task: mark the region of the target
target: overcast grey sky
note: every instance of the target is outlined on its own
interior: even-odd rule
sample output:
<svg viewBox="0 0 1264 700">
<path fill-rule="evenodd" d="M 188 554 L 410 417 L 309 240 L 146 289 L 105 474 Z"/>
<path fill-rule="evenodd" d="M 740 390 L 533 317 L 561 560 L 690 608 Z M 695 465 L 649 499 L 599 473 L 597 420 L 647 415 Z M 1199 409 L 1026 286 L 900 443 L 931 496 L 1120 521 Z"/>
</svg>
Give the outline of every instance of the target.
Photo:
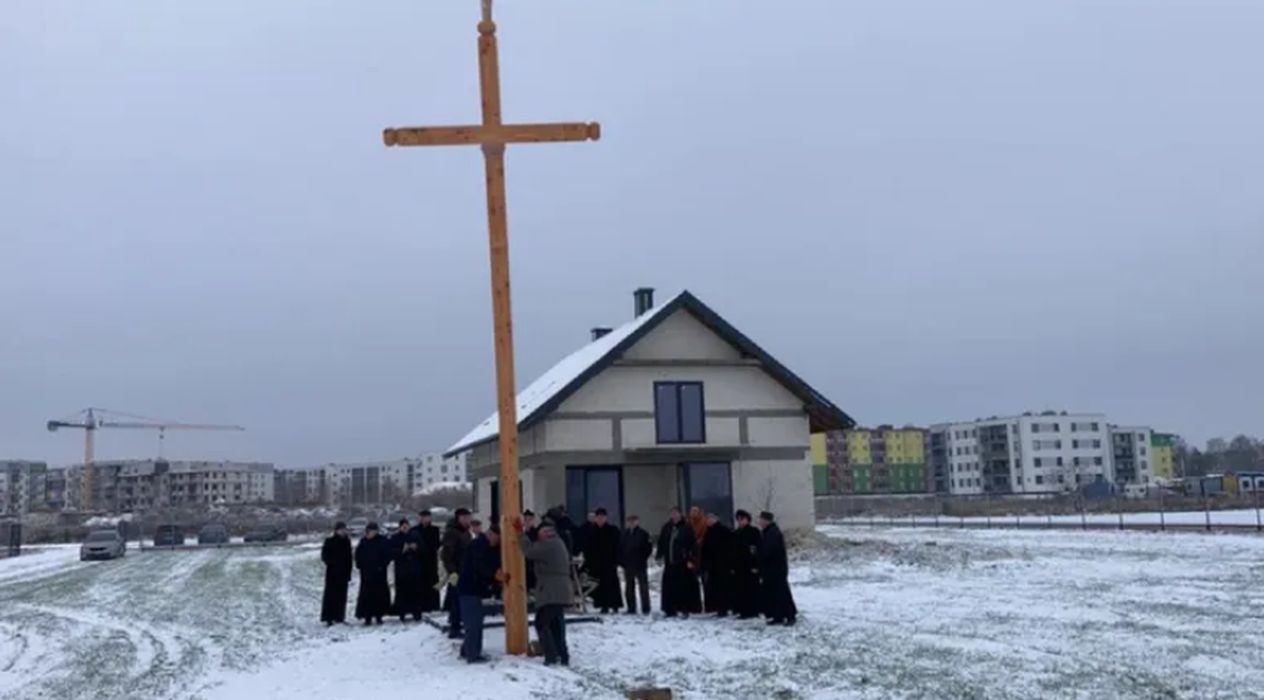
<svg viewBox="0 0 1264 700">
<path fill-rule="evenodd" d="M 600 143 L 512 147 L 507 165 L 519 376 L 523 384 L 586 339 L 588 327 L 627 320 L 634 286 L 692 290 L 862 422 L 925 423 L 1034 409 L 1093 410 L 1192 438 L 1264 430 L 1264 3 L 1257 0 L 709 0 L 498 0 L 505 118 L 520 121 L 601 121 Z M 328 0 L 116 1 L 8 0 L 0 20 L 0 458 L 81 459 L 81 435 L 46 433 L 43 422 L 91 404 L 179 420 L 243 423 L 246 434 L 171 434 L 171 456 L 272 460 L 289 465 L 410 455 L 447 446 L 494 408 L 482 161 L 477 149 L 390 149 L 381 146 L 382 127 L 476 122 L 476 0 L 353 3 Z M 100 458 L 152 455 L 154 435 L 109 430 L 97 438 Z"/>
</svg>

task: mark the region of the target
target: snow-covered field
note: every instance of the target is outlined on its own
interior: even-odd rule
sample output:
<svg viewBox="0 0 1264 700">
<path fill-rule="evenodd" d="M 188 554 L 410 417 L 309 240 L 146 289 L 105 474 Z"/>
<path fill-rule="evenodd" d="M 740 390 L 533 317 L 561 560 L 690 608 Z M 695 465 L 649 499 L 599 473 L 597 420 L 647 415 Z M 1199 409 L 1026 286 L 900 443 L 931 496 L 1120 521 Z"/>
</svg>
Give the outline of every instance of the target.
<svg viewBox="0 0 1264 700">
<path fill-rule="evenodd" d="M 1249 509 L 1200 511 L 1123 513 L 1124 524 L 1130 526 L 1158 526 L 1162 523 L 1171 526 L 1186 526 L 1203 527 L 1209 521 L 1212 526 L 1258 527 L 1264 520 L 1264 510 Z M 1095 525 L 1115 526 L 1119 523 L 1120 517 L 1119 513 L 1090 513 L 1083 516 L 1078 514 L 1043 516 L 1035 515 L 986 517 L 982 516 L 959 517 L 941 516 L 938 520 L 933 516 L 904 516 L 895 518 L 894 525 L 903 525 L 948 526 L 960 522 L 975 524 L 991 523 L 996 526 L 1017 523 L 1028 526 L 1034 526 L 1046 523 L 1075 526 L 1085 522 Z M 852 518 L 840 518 L 837 522 L 867 525 L 873 523 L 880 525 L 891 522 L 886 516 L 859 516 Z"/>
<path fill-rule="evenodd" d="M 544 669 L 538 660 L 507 658 L 473 668 L 455 660 L 453 646 L 434 629 L 417 624 L 327 629 L 318 624 L 320 572 L 314 547 L 137 553 L 117 562 L 79 563 L 74 548 L 54 548 L 0 563 L 0 698 L 311 698 L 316 697 L 619 698 L 626 687 L 669 686 L 691 698 L 1033 698 L 1261 697 L 1264 674 L 1264 542 L 1254 536 L 1042 531 L 889 529 L 835 525 L 821 527 L 822 541 L 795 563 L 796 594 L 804 619 L 790 630 L 728 620 L 611 617 L 603 624 L 574 625 L 570 629 L 573 669 Z M 499 657 L 504 648 L 500 630 L 489 631 L 489 652 Z"/>
</svg>

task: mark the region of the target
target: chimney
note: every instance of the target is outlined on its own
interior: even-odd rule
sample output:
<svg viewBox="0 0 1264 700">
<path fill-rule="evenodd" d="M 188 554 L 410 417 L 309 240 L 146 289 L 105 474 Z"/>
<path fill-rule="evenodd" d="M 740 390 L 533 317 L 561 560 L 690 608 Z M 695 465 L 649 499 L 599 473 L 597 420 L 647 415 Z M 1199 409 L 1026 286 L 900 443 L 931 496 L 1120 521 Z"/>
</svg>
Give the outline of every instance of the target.
<svg viewBox="0 0 1264 700">
<path fill-rule="evenodd" d="M 612 329 L 608 327 L 595 327 L 591 329 L 591 340 L 595 341 L 612 332 Z"/>
<path fill-rule="evenodd" d="M 635 316 L 638 317 L 653 308 L 654 304 L 653 294 L 655 289 L 647 287 L 642 287 L 634 290 Z"/>
</svg>

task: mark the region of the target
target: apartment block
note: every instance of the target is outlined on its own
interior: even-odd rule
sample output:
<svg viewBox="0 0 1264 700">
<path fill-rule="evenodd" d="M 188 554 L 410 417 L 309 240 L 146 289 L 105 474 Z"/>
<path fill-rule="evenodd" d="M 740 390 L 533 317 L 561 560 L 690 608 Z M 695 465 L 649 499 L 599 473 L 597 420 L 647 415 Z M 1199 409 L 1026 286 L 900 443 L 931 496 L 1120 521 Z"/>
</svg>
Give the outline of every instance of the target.
<svg viewBox="0 0 1264 700">
<path fill-rule="evenodd" d="M 421 455 L 417 458 L 362 463 L 330 464 L 323 467 L 329 503 L 336 506 L 374 505 L 398 503 L 412 496 L 444 483 L 467 483 L 467 455 L 463 453 L 445 458 L 439 453 Z"/>
<path fill-rule="evenodd" d="M 935 492 L 959 495 L 1006 494 L 1054 494 L 1086 488 L 1104 488 L 1151 484 L 1155 478 L 1155 433 L 1148 427 L 1111 425 L 1103 414 L 1046 411 L 1006 417 L 993 417 L 966 422 L 932 425 L 928 434 L 929 468 Z M 1170 470 L 1170 447 L 1164 454 L 1165 468 Z M 1171 438 L 1158 440 L 1170 445 Z"/>
<path fill-rule="evenodd" d="M 827 435 L 823 433 L 815 433 L 810 436 L 810 454 L 812 463 L 814 491 L 814 495 L 824 495 L 830 493 L 830 479 L 827 452 Z"/>
<path fill-rule="evenodd" d="M 1161 433 L 1151 433 L 1152 468 L 1153 476 L 1156 480 L 1171 480 L 1176 478 L 1177 474 L 1175 459 L 1175 446 L 1178 439 L 1176 435 Z"/>
<path fill-rule="evenodd" d="M 93 510 L 112 512 L 134 512 L 167 507 L 203 505 L 234 505 L 271 502 L 274 497 L 273 467 L 270 463 L 221 461 L 176 461 L 145 459 L 141 460 L 106 460 L 93 462 Z M 51 471 L 45 485 L 44 498 L 50 507 L 77 510 L 81 509 L 84 484 L 84 470 L 81 465 Z"/>
<path fill-rule="evenodd" d="M 881 426 L 874 429 L 859 428 L 828 433 L 825 437 L 826 456 L 829 467 L 831 491 L 836 493 L 869 494 L 925 493 L 933 489 L 933 479 L 928 463 L 927 432 L 921 428 Z"/>
<path fill-rule="evenodd" d="M 22 515 L 31 511 L 43 509 L 46 505 L 44 499 L 45 484 L 48 466 L 43 462 L 20 460 L 0 460 L 0 515 Z"/>
<path fill-rule="evenodd" d="M 1151 428 L 1138 426 L 1121 426 L 1111 425 L 1110 430 L 1114 481 L 1119 484 L 1130 484 L 1147 485 L 1154 481 L 1152 444 L 1153 434 Z"/>
</svg>

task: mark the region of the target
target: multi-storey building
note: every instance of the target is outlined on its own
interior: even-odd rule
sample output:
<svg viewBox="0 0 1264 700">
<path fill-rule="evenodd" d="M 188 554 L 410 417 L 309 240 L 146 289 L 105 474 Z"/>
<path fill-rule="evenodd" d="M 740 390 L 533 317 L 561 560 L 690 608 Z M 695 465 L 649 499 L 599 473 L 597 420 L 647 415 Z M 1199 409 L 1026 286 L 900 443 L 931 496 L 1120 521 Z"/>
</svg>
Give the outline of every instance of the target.
<svg viewBox="0 0 1264 700">
<path fill-rule="evenodd" d="M 811 435 L 810 442 L 810 450 L 813 472 L 814 495 L 823 495 L 831 492 L 831 484 L 827 452 L 827 435 L 823 433 L 816 433 Z"/>
<path fill-rule="evenodd" d="M 1114 481 L 1119 484 L 1133 484 L 1146 485 L 1153 481 L 1153 473 L 1152 430 L 1147 427 L 1112 426 L 1110 428 Z"/>
<path fill-rule="evenodd" d="M 33 510 L 39 510 L 45 507 L 44 495 L 47 470 L 47 463 L 21 460 L 0 460 L 0 515 L 22 515 Z"/>
<path fill-rule="evenodd" d="M 992 494 L 1043 494 L 1069 492 L 1095 484 L 1149 484 L 1154 478 L 1151 450 L 1152 430 L 1144 427 L 1115 427 L 1108 424 L 1104 415 L 1088 413 L 1073 414 L 1048 411 L 1040 414 L 1027 413 L 1020 416 L 994 417 L 969 422 L 941 424 L 931 427 L 929 436 L 930 468 L 938 492 L 965 495 Z"/>
<path fill-rule="evenodd" d="M 99 461 L 93 463 L 93 509 L 99 511 L 132 512 L 172 506 L 213 505 L 233 505 L 271 502 L 274 497 L 273 467 L 270 463 L 219 461 L 174 461 L 145 459 Z M 56 478 L 48 480 L 50 487 L 45 489 L 45 498 L 50 504 L 61 503 L 66 509 L 77 510 L 82 507 L 83 466 L 76 466 L 57 471 Z"/>
<path fill-rule="evenodd" d="M 881 426 L 875 429 L 860 428 L 829 433 L 825 439 L 825 450 L 829 466 L 831 490 L 837 493 L 872 494 L 909 493 L 926 493 L 934 487 L 928 464 L 926 431 L 921 428 Z"/>
<path fill-rule="evenodd" d="M 274 472 L 274 498 L 277 503 L 285 505 L 308 505 L 329 503 L 330 499 L 326 468 L 277 468 Z"/>
<path fill-rule="evenodd" d="M 330 464 L 323 467 L 329 503 L 338 506 L 394 504 L 442 483 L 467 483 L 466 454 L 462 453 L 446 458 L 439 454 L 426 454 L 417 458 L 363 463 Z"/>
<path fill-rule="evenodd" d="M 1177 441 L 1177 436 L 1172 434 L 1156 433 L 1151 433 L 1152 467 L 1154 479 L 1169 480 L 1175 479 L 1177 474 L 1174 449 Z"/>
</svg>

